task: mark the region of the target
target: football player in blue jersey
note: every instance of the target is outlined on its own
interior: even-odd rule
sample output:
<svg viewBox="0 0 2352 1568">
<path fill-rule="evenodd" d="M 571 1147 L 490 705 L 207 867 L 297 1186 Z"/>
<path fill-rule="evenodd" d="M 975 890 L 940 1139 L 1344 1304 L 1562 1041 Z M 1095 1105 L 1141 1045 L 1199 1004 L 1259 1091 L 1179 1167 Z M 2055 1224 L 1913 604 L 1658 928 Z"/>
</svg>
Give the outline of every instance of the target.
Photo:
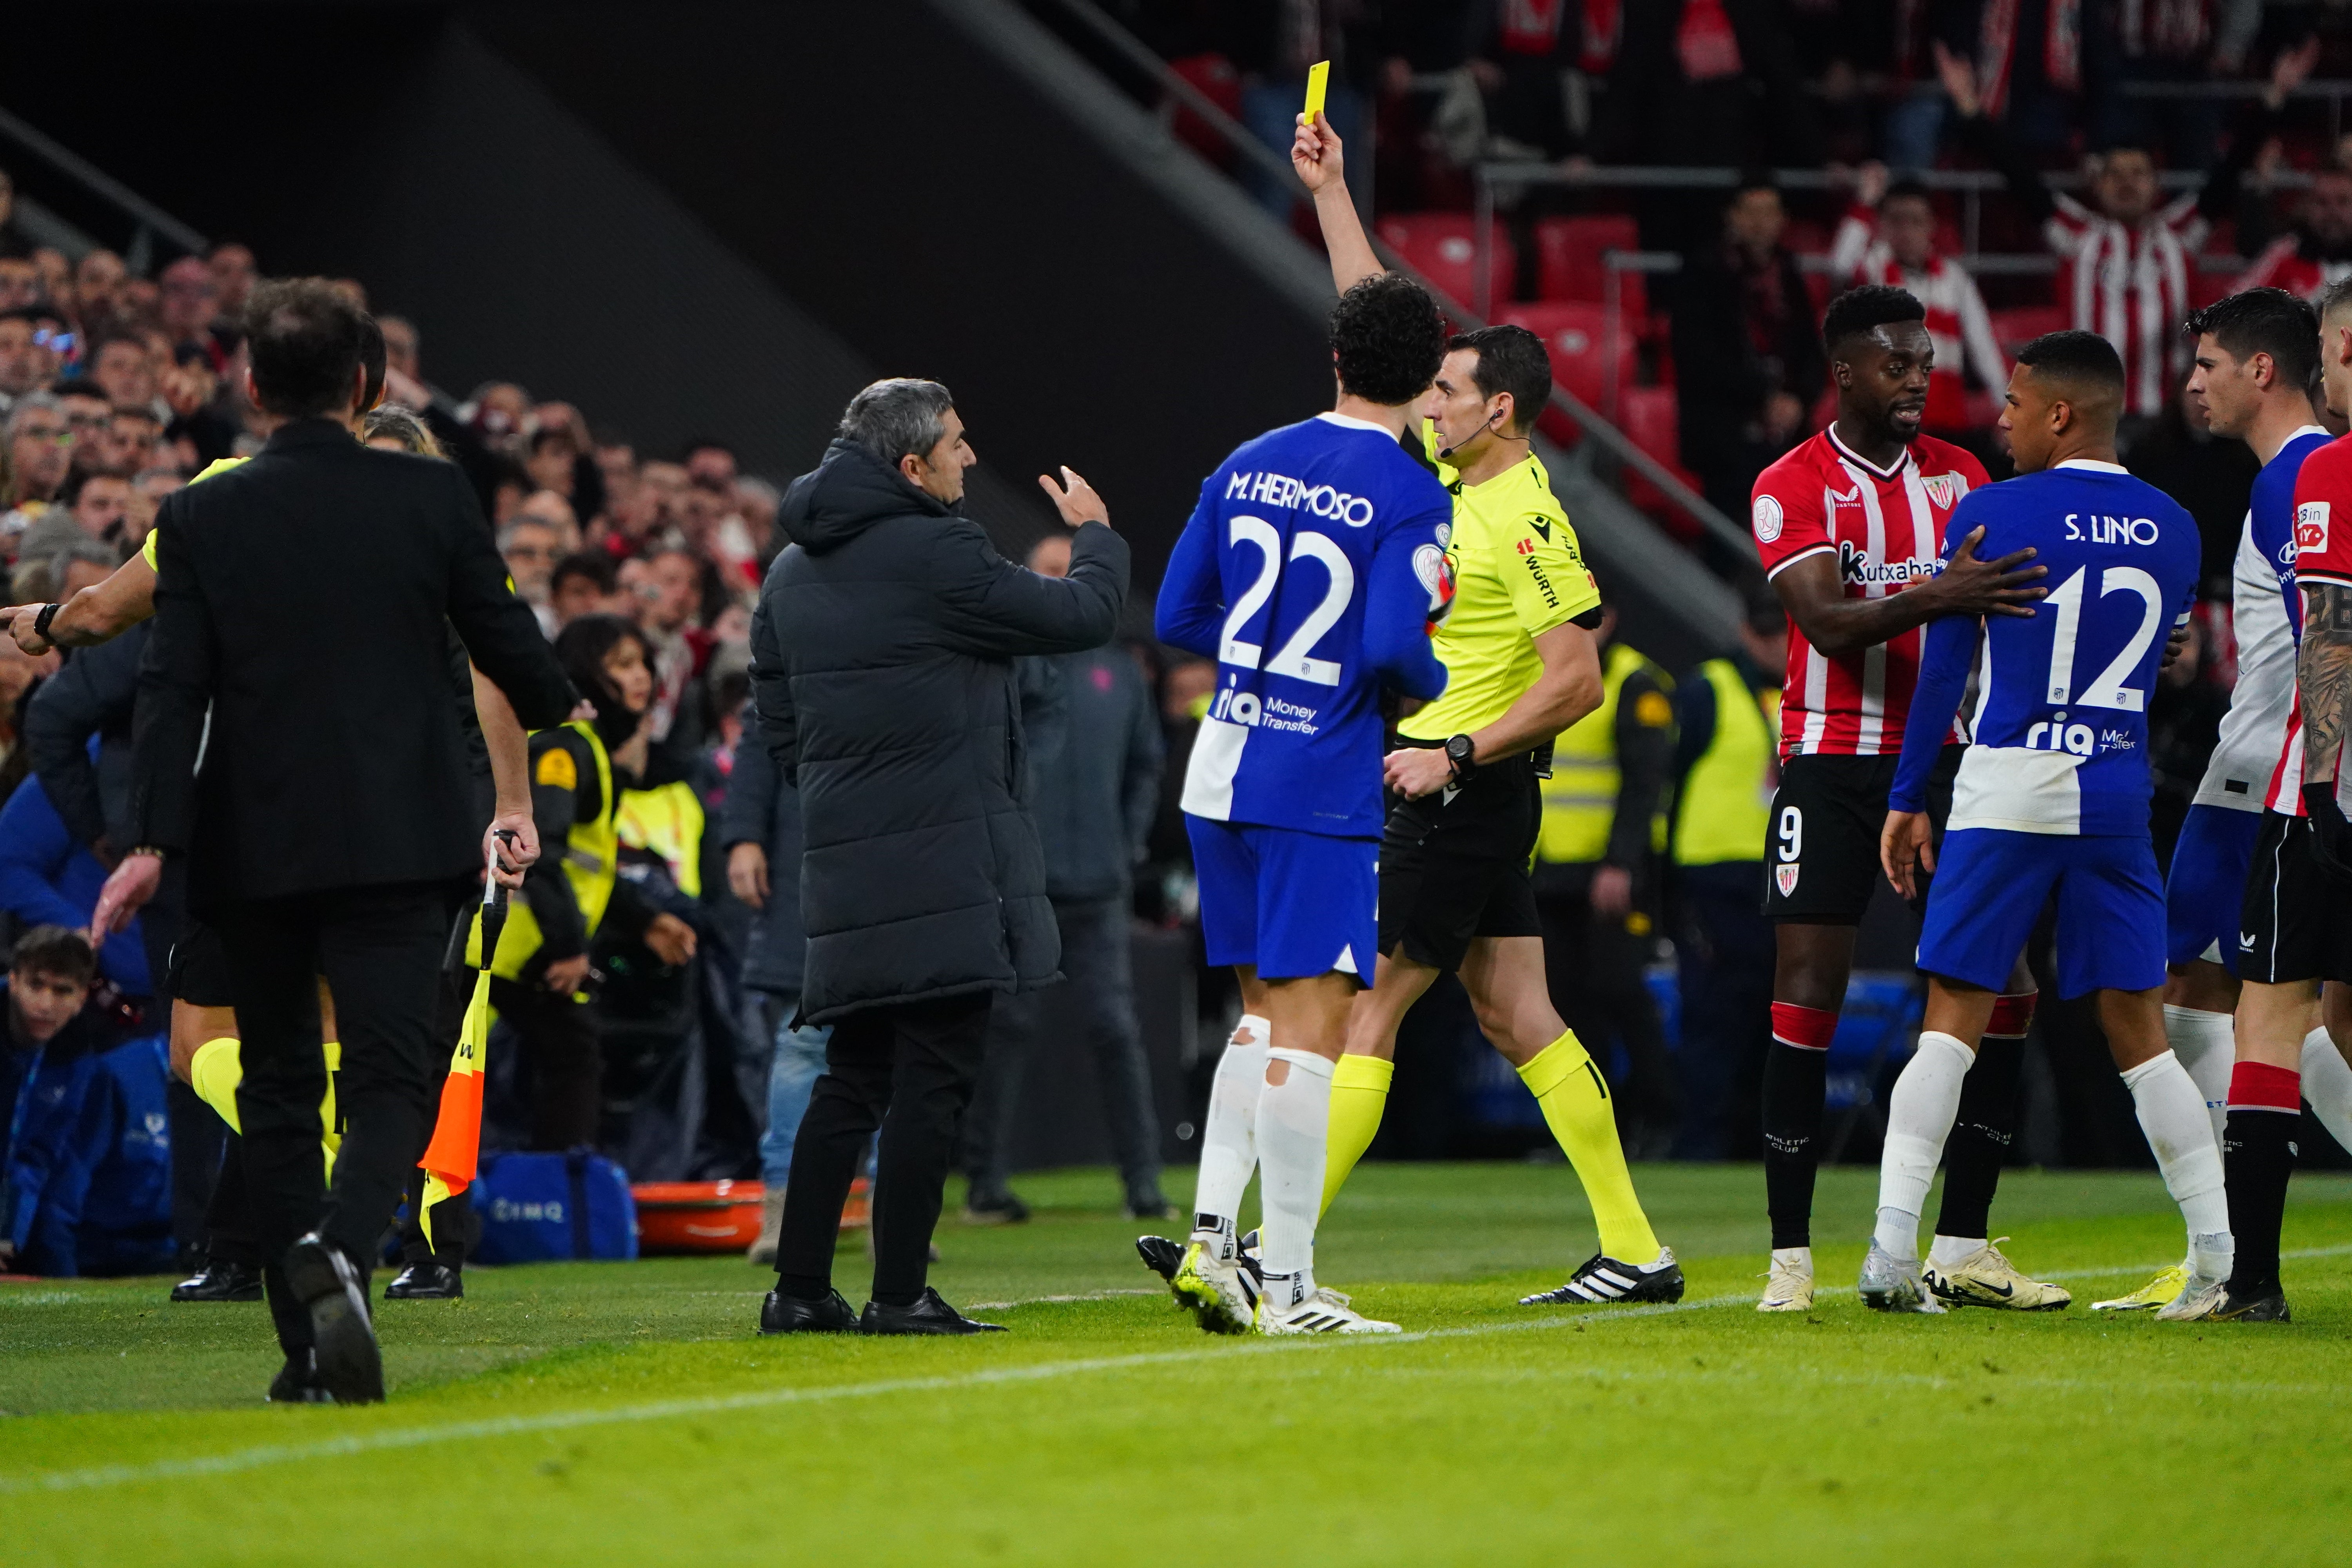
<svg viewBox="0 0 2352 1568">
<path fill-rule="evenodd" d="M 1411 279 L 1383 274 L 1348 289 L 1329 317 L 1338 396 L 1333 410 L 1246 442 L 1212 473 L 1173 553 L 1157 603 L 1160 639 L 1218 662 L 1217 684 L 1190 759 L 1181 803 L 1194 850 L 1208 960 L 1236 968 L 1246 1012 L 1220 1061 L 1204 1133 L 1193 1229 L 1171 1288 L 1213 1332 L 1395 1331 L 1313 1282 L 1313 1239 L 1323 1184 L 1332 1075 L 1344 1044 L 1350 1003 L 1371 972 L 1377 950 L 1376 864 L 1382 823 L 1382 687 L 1433 699 L 1445 684 L 1425 629 L 1452 503 L 1435 478 L 1402 446 L 1442 363 L 1447 332 L 1433 298 Z M 1263 1251 L 1255 1264 L 1243 1257 L 1234 1219 L 1254 1167 L 1262 1168 Z"/>
<path fill-rule="evenodd" d="M 1922 1284 L 1916 1230 L 1996 994 L 2047 900 L 2057 900 L 2057 977 L 2062 996 L 2097 991 L 2100 1021 L 2162 1174 L 2189 1228 L 2192 1279 L 2162 1317 L 2228 1278 L 2232 1250 L 2221 1153 L 2201 1094 L 2167 1044 L 2160 994 L 2166 977 L 2166 910 L 2149 829 L 2148 700 L 2168 637 L 2193 603 L 2201 551 L 2196 523 L 2181 507 L 2118 465 L 2114 434 L 2124 399 L 2124 368 L 2112 345 L 2093 332 L 2048 333 L 2021 350 L 2001 416 L 2021 477 L 1969 494 L 1955 514 L 1948 539 L 1983 528 L 1983 554 L 2033 547 L 2053 587 L 2033 617 L 1931 621 L 1881 845 L 1885 869 L 1906 895 L 1918 871 L 1936 874 L 1917 957 L 1930 985 L 1918 1047 L 1890 1096 L 1876 1228 L 1859 1277 L 1859 1294 L 1877 1310 L 1942 1311 Z M 1979 669 L 1979 698 L 1939 857 L 1931 846 L 1924 805 L 1927 777 L 1973 668 Z"/>
</svg>

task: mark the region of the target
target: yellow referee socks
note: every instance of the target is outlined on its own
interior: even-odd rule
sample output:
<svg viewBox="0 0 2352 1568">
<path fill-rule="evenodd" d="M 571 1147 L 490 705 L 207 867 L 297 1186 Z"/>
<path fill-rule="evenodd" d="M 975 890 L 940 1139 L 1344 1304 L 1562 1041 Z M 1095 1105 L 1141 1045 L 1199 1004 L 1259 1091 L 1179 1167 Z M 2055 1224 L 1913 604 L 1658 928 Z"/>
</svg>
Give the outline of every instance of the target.
<svg viewBox="0 0 2352 1568">
<path fill-rule="evenodd" d="M 1335 1067 L 1332 1083 L 1321 1213 L 1327 1213 L 1334 1198 L 1378 1133 L 1393 1074 L 1393 1063 L 1370 1056 L 1341 1056 Z"/>
<path fill-rule="evenodd" d="M 1646 1264 L 1656 1257 L 1660 1247 L 1635 1195 L 1613 1121 L 1613 1111 L 1603 1077 L 1571 1029 L 1517 1069 L 1583 1185 L 1598 1226 L 1601 1250 L 1605 1256 L 1631 1264 Z"/>
</svg>

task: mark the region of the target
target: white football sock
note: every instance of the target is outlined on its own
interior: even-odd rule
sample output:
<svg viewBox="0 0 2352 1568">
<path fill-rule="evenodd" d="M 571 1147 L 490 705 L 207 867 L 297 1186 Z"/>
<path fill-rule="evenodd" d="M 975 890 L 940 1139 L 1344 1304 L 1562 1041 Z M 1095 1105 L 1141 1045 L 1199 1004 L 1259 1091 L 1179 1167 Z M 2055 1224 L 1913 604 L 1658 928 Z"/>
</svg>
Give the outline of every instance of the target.
<svg viewBox="0 0 2352 1568">
<path fill-rule="evenodd" d="M 2352 1066 L 2347 1066 L 2325 1027 L 2313 1029 L 2305 1039 L 2301 1059 L 2301 1092 L 2315 1117 L 2339 1145 L 2352 1151 Z"/>
<path fill-rule="evenodd" d="M 2218 1144 L 2226 1126 L 2229 1081 L 2234 1063 L 2234 1021 L 2232 1016 L 2167 1004 L 2163 1008 L 2167 1040 L 2204 1100 Z"/>
<path fill-rule="evenodd" d="M 2132 1095 L 2140 1125 L 2158 1161 L 2168 1191 L 2180 1206 L 2198 1272 L 2206 1273 L 2204 1263 L 2218 1247 L 2228 1247 L 2230 1226 L 2222 1156 L 2209 1119 L 2194 1113 L 2203 1110 L 2202 1099 L 2179 1059 L 2168 1051 L 2120 1075 Z"/>
<path fill-rule="evenodd" d="M 1939 1032 L 1922 1032 L 1915 1056 L 1903 1069 L 1889 1099 L 1887 1130 L 1884 1142 L 1876 1241 L 1885 1252 L 1903 1262 L 1916 1260 L 1916 1225 L 1950 1130 L 1956 1119 L 1965 1075 L 1975 1061 L 1975 1053 L 1957 1037 Z"/>
<path fill-rule="evenodd" d="M 1257 1132 L 1262 1171 L 1263 1241 L 1262 1260 L 1270 1299 L 1286 1306 L 1311 1295 L 1314 1234 L 1320 1207 L 1334 1064 L 1312 1053 L 1274 1047 L 1268 1054 L 1268 1068 L 1281 1064 L 1288 1068 L 1281 1083 L 1265 1083 L 1261 1096 Z"/>
<path fill-rule="evenodd" d="M 1234 1027 L 1215 1071 L 1203 1132 L 1195 1197 L 1195 1229 L 1219 1228 L 1229 1237 L 1234 1232 L 1240 1205 L 1257 1162 L 1256 1127 L 1260 1097 L 1264 1089 L 1271 1029 L 1265 1018 L 1244 1014 Z M 1202 1226 L 1198 1215 L 1213 1215 L 1222 1226 Z"/>
<path fill-rule="evenodd" d="M 1987 1245 L 1985 1237 L 1952 1237 L 1938 1234 L 1933 1238 L 1928 1256 L 1928 1262 L 1941 1269 L 1956 1266 Z"/>
</svg>

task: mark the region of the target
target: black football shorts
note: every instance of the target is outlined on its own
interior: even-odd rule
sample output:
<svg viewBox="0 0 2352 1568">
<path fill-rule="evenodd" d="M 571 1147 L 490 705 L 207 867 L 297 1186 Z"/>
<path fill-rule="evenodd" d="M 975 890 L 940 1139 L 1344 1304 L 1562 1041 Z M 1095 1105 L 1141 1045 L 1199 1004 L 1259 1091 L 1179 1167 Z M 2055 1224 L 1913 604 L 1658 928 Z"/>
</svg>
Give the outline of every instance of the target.
<svg viewBox="0 0 2352 1568">
<path fill-rule="evenodd" d="M 2328 871 L 2318 859 L 2310 818 L 2266 810 L 2250 866 L 2240 923 L 2238 969 L 2241 979 L 2272 985 L 2314 981 L 2352 982 L 2352 887 Z"/>
<path fill-rule="evenodd" d="M 1892 756 L 1801 754 L 1785 760 L 1768 823 L 1763 913 L 1777 921 L 1834 924 L 1858 924 L 1885 876 L 1879 850 L 1898 758 Z M 1933 833 L 1938 841 L 1950 808 L 1952 782 L 1965 747 L 1945 746 L 1931 774 L 1927 803 Z M 1913 909 L 1925 909 L 1925 877 Z"/>
<path fill-rule="evenodd" d="M 1379 939 L 1381 952 L 1447 972 L 1457 970 L 1474 938 L 1538 936 L 1542 933 L 1529 871 L 1542 817 L 1539 784 L 1532 756 L 1521 755 L 1481 765 L 1465 785 L 1413 800 L 1392 797 L 1381 847 L 1379 866 Z"/>
</svg>

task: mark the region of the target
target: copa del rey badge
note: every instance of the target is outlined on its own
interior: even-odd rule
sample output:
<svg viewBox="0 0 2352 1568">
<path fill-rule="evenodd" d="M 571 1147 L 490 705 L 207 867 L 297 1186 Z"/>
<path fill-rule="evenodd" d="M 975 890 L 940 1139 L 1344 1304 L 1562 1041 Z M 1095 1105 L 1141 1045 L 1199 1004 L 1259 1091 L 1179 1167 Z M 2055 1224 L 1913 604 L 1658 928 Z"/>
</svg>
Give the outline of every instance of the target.
<svg viewBox="0 0 2352 1568">
<path fill-rule="evenodd" d="M 1783 898 L 1791 896 L 1798 883 L 1801 865 L 1794 863 L 1776 865 L 1775 877 L 1778 889 Z"/>
<path fill-rule="evenodd" d="M 1958 474 L 1948 472 L 1921 478 L 1922 486 L 1937 508 L 1948 510 L 1954 507 L 1966 490 L 1965 479 Z"/>
</svg>

